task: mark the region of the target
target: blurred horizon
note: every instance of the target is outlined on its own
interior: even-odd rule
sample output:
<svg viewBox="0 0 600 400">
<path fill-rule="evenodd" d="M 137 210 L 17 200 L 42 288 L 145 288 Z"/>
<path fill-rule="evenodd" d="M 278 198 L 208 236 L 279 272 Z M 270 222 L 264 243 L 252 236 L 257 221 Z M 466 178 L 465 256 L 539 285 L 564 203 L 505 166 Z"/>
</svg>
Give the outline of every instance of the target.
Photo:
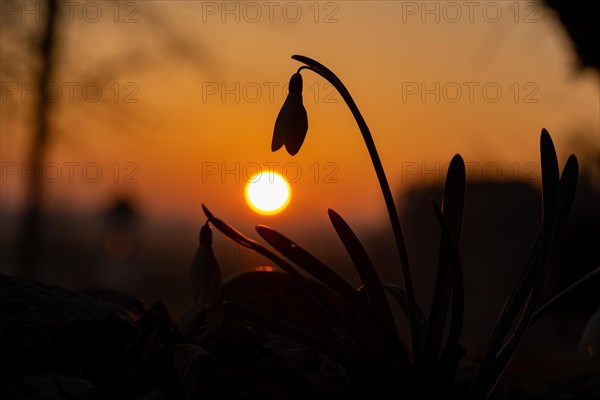
<svg viewBox="0 0 600 400">
<path fill-rule="evenodd" d="M 55 77 L 56 101 L 51 103 L 52 123 L 45 163 L 40 171 L 47 210 L 65 209 L 94 212 L 107 207 L 115 197 L 132 197 L 147 218 L 202 223 L 201 203 L 243 229 L 264 222 L 292 231 L 299 220 L 316 226 L 326 223 L 325 209 L 334 208 L 357 227 L 374 228 L 387 220 L 377 181 L 361 138 L 349 111 L 329 84 L 309 71 L 304 71 L 304 101 L 309 117 L 309 131 L 303 148 L 295 158 L 282 151 L 269 152 L 274 119 L 285 98 L 287 81 L 300 65 L 288 57 L 303 53 L 329 66 L 347 85 L 370 127 L 394 193 L 418 183 L 443 182 L 444 168 L 456 152 L 466 160 L 468 178 L 508 181 L 539 180 L 538 139 L 541 128 L 547 128 L 554 139 L 562 166 L 570 152 L 576 152 L 587 169 L 585 150 L 594 158 L 600 132 L 598 74 L 590 69 L 578 70 L 575 52 L 554 14 L 537 2 L 493 2 L 476 6 L 435 3 L 430 9 L 417 2 L 282 2 L 266 8 L 262 3 L 216 2 L 157 2 L 121 3 L 117 7 L 90 1 L 95 7 L 76 7 L 59 18 Z M 29 60 L 11 39 L 31 36 L 43 21 L 43 2 L 15 2 L 17 9 L 6 7 L 2 11 L 2 191 L 0 199 L 3 209 L 19 214 L 27 181 L 33 178 L 28 161 L 30 114 L 36 96 L 32 74 L 35 63 L 12 65 L 17 59 Z M 266 217 L 253 213 L 243 201 L 244 180 L 259 168 L 273 168 L 291 180 L 294 196 L 288 208 L 280 214 Z"/>
</svg>

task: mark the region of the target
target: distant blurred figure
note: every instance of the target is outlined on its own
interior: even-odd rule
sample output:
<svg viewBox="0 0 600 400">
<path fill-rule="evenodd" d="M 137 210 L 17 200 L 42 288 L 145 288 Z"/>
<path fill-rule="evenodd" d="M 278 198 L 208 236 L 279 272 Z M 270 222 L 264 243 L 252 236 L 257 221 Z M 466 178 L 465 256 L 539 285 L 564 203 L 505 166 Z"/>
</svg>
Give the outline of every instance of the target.
<svg viewBox="0 0 600 400">
<path fill-rule="evenodd" d="M 140 236 L 139 217 L 130 201 L 123 199 L 117 199 L 104 215 L 105 226 L 102 237 L 103 249 L 103 259 L 99 268 L 96 286 L 125 291 L 134 283 L 136 272 Z"/>
</svg>

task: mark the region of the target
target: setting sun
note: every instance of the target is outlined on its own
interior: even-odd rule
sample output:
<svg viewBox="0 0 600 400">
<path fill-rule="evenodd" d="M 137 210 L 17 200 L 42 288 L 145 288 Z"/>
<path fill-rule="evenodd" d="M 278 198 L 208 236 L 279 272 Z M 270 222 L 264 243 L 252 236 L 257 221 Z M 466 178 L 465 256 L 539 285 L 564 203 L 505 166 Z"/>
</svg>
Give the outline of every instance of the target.
<svg viewBox="0 0 600 400">
<path fill-rule="evenodd" d="M 265 215 L 272 215 L 280 212 L 287 207 L 291 198 L 291 188 L 288 182 L 278 173 L 271 171 L 263 171 L 254 175 L 248 182 L 245 189 L 245 195 L 248 205 L 256 212 Z"/>
</svg>

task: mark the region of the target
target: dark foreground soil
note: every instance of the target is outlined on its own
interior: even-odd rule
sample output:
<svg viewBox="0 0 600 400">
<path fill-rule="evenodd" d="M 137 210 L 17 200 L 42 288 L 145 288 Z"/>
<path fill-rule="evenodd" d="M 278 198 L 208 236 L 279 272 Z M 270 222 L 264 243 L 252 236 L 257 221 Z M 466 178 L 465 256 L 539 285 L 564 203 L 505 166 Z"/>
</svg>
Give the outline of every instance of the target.
<svg viewBox="0 0 600 400">
<path fill-rule="evenodd" d="M 309 348 L 280 336 L 254 328 L 235 316 L 221 315 L 214 324 L 202 329 L 203 336 L 184 334 L 160 303 L 151 307 L 119 293 L 104 291 L 80 293 L 0 274 L 0 399 L 216 399 L 359 399 L 382 398 L 371 394 L 344 368 Z M 533 394 L 517 387 L 499 390 L 497 398 L 513 399 L 600 399 L 600 377 L 586 374 L 555 379 L 551 386 L 546 382 L 535 382 Z M 389 398 L 407 398 L 400 392 L 390 393 Z"/>
</svg>

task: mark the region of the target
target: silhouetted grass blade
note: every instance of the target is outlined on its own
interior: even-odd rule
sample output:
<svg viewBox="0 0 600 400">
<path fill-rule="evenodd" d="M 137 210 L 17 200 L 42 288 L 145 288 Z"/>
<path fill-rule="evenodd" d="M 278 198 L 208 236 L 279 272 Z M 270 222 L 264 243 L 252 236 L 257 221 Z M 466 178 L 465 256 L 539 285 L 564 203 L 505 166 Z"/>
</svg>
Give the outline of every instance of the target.
<svg viewBox="0 0 600 400">
<path fill-rule="evenodd" d="M 290 326 L 275 320 L 263 314 L 256 310 L 241 303 L 233 301 L 225 301 L 224 306 L 228 309 L 234 312 L 252 324 L 258 327 L 295 341 L 304 345 L 320 353 L 348 369 L 352 371 L 353 367 L 353 363 L 344 356 L 336 351 L 332 348 L 318 339 L 306 333 L 300 331 Z"/>
<path fill-rule="evenodd" d="M 441 209 L 456 243 L 458 243 L 460 238 L 464 206 L 466 177 L 464 162 L 460 154 L 456 154 L 452 159 L 448 170 Z"/>
<path fill-rule="evenodd" d="M 588 273 L 555 296 L 536 311 L 531 320 L 530 325 L 536 322 L 547 312 L 562 301 L 566 299 L 583 287 L 591 284 L 600 279 L 600 266 Z"/>
<path fill-rule="evenodd" d="M 502 373 L 526 329 L 532 322 L 535 315 L 534 310 L 540 297 L 552 246 L 558 239 L 566 223 L 574 198 L 578 177 L 578 163 L 576 157 L 572 155 L 567 160 L 562 176 L 558 179 L 558 162 L 553 143 L 547 131 L 543 128 L 541 138 L 543 201 L 543 228 L 542 253 L 540 257 L 539 273 L 532 290 L 531 299 L 526 308 L 514 334 L 507 342 L 498 356 L 498 376 Z"/>
<path fill-rule="evenodd" d="M 383 287 L 395 298 L 397 302 L 400 306 L 406 317 L 408 317 L 408 311 L 407 307 L 406 294 L 404 290 L 400 287 L 396 285 L 388 283 L 382 283 Z"/>
<path fill-rule="evenodd" d="M 574 155 L 570 155 L 566 163 L 560 178 L 560 194 L 559 209 L 557 221 L 557 226 L 554 239 L 554 243 L 558 240 L 566 224 L 574 200 L 578 179 L 578 163 L 577 159 Z M 556 303 L 560 301 L 565 296 L 567 296 L 580 286 L 586 284 L 588 280 L 593 280 L 596 276 L 598 269 L 588 274 L 562 291 L 552 299 L 537 310 L 532 317 L 530 324 L 536 321 Z"/>
<path fill-rule="evenodd" d="M 353 299 L 358 298 L 355 288 L 348 283 L 336 273 L 307 251 L 280 233 L 264 225 L 257 225 L 256 230 L 263 239 L 264 239 L 279 252 L 297 265 L 329 287 L 341 297 L 347 299 Z"/>
<path fill-rule="evenodd" d="M 480 364 L 476 377 L 475 382 L 477 382 L 480 375 L 482 380 L 484 375 L 489 375 L 489 370 L 495 358 L 507 337 L 512 326 L 523 309 L 524 304 L 528 299 L 532 289 L 533 272 L 538 262 L 541 248 L 541 232 L 540 232 L 531 250 L 527 260 L 515 285 L 504 306 Z"/>
<path fill-rule="evenodd" d="M 283 270 L 297 280 L 300 285 L 314 298 L 327 314 L 352 340 L 354 345 L 358 348 L 364 351 L 364 346 L 357 337 L 354 331 L 323 296 L 309 283 L 305 277 L 289 264 L 278 256 L 267 249 L 259 243 L 247 237 L 226 223 L 217 218 L 203 205 L 203 209 L 208 219 L 217 229 L 240 245 L 249 248 L 266 257 L 272 261 Z"/>
<path fill-rule="evenodd" d="M 398 338 L 390 325 L 372 305 L 341 277 L 310 253 L 280 233 L 264 225 L 259 225 L 255 228 L 259 234 L 278 251 L 291 261 L 328 287 L 334 292 L 343 300 L 363 315 L 377 330 L 396 350 L 401 351 L 401 345 Z"/>
<path fill-rule="evenodd" d="M 452 234 L 450 225 L 439 207 L 433 200 L 432 203 L 442 234 L 443 242 L 446 247 L 445 251 L 449 258 L 452 287 L 452 308 L 448 338 L 444 353 L 446 357 L 446 365 L 450 360 L 455 358 L 455 355 L 462 332 L 464 317 L 464 291 L 463 272 L 462 265 L 455 240 Z"/>
<path fill-rule="evenodd" d="M 422 362 L 422 355 L 418 327 L 415 296 L 406 245 L 394 199 L 372 136 L 366 122 L 348 90 L 337 76 L 325 66 L 310 58 L 299 55 L 293 55 L 292 59 L 302 62 L 304 66 L 299 68 L 298 72 L 305 68 L 313 71 L 329 81 L 335 88 L 344 100 L 353 115 L 361 133 L 370 156 L 379 183 L 390 220 L 399 257 L 404 286 L 407 297 L 407 304 L 409 319 L 411 349 L 414 362 L 419 366 Z"/>
<path fill-rule="evenodd" d="M 404 290 L 399 286 L 392 284 L 383 282 L 381 286 L 390 293 L 400 306 L 406 317 L 408 318 L 408 310 L 407 305 L 406 294 Z M 419 333 L 423 339 L 424 338 L 427 330 L 427 321 L 423 312 L 421 308 L 418 305 L 416 311 L 417 312 L 418 328 Z"/>
<path fill-rule="evenodd" d="M 481 391 L 485 381 L 489 379 L 495 358 L 509 334 L 509 332 L 520 313 L 532 290 L 532 274 L 538 262 L 541 245 L 541 231 L 537 237 L 518 279 L 502 310 L 495 327 L 490 340 L 487 345 L 477 370 L 472 386 L 472 390 L 477 393 Z"/>
<path fill-rule="evenodd" d="M 233 227 L 217 218 L 208 210 L 206 206 L 202 205 L 203 210 L 205 214 L 211 223 L 220 231 L 234 241 L 241 245 L 252 249 L 255 246 L 260 244 L 242 234 L 242 233 Z"/>
<path fill-rule="evenodd" d="M 556 152 L 551 138 L 548 132 L 544 129 L 542 129 L 540 144 L 541 161 L 542 183 L 542 208 L 543 212 L 542 229 L 542 261 L 541 265 L 545 265 L 547 259 L 554 241 L 556 226 L 558 219 L 560 200 L 560 179 L 558 162 Z M 565 187 L 571 186 L 565 183 Z"/>
<path fill-rule="evenodd" d="M 504 342 L 509 335 L 509 331 L 530 295 L 533 288 L 534 275 L 532 271 L 539 261 L 542 238 L 542 232 L 540 232 L 532 249 L 525 265 L 513 290 L 506 303 L 487 348 L 477 373 L 474 383 L 480 381 L 479 377 L 490 373 L 493 354 L 494 358 L 501 350 L 506 348 L 508 341 Z M 554 243 L 565 226 L 573 201 L 578 179 L 578 163 L 576 157 L 571 155 L 568 159 L 560 179 L 560 202 L 557 228 L 554 237 Z M 509 340 L 514 342 L 514 334 Z"/>
<path fill-rule="evenodd" d="M 560 202 L 558 219 L 557 224 L 557 239 L 566 224 L 574 199 L 578 180 L 579 167 L 577 159 L 574 155 L 570 155 L 563 170 L 560 180 Z"/>
<path fill-rule="evenodd" d="M 487 395 L 493 388 L 502 374 L 515 351 L 517 346 L 528 327 L 541 293 L 550 252 L 557 235 L 557 226 L 560 201 L 560 180 L 557 156 L 551 137 L 546 130 L 542 129 L 540 140 L 540 146 L 542 181 L 542 226 L 540 251 L 534 266 L 525 278 L 526 282 L 531 282 L 531 289 L 526 296 L 524 308 L 514 333 L 504 345 L 499 348 L 487 381 L 483 386 L 483 393 Z"/>
<path fill-rule="evenodd" d="M 350 256 L 360 277 L 363 286 L 370 301 L 388 321 L 395 332 L 395 325 L 389 304 L 379 277 L 364 247 L 350 227 L 341 216 L 331 209 L 329 209 L 328 214 L 333 226 Z"/>
<path fill-rule="evenodd" d="M 452 280 L 452 275 L 449 257 L 445 236 L 442 232 L 440 242 L 438 264 L 431 308 L 428 323 L 428 328 L 426 340 L 424 347 L 424 357 L 429 367 L 434 369 L 439 359 L 439 354 L 451 298 Z M 442 212 L 457 243 L 460 239 L 464 202 L 466 176 L 464 162 L 460 155 L 456 154 L 451 161 L 447 175 L 442 204 Z"/>
</svg>

